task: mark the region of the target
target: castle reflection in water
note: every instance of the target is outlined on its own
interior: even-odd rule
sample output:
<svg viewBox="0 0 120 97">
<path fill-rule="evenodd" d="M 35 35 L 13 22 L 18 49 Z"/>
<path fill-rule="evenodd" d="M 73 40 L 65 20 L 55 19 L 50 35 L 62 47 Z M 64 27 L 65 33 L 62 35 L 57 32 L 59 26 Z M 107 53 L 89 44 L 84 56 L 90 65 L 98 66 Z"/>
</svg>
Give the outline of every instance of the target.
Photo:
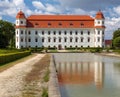
<svg viewBox="0 0 120 97">
<path fill-rule="evenodd" d="M 70 61 L 66 61 L 65 59 L 59 61 L 58 59 L 55 63 L 56 65 L 56 67 L 58 74 L 59 83 L 62 84 L 85 84 L 83 85 L 88 84 L 95 84 L 97 88 L 102 88 L 104 83 L 104 64 L 103 62 L 93 61 L 94 62 L 88 61 L 89 62 L 81 61 L 81 63 L 79 59 L 79 62 L 77 59 L 76 62 L 74 58 L 74 60 L 70 59 L 68 60 Z"/>
</svg>

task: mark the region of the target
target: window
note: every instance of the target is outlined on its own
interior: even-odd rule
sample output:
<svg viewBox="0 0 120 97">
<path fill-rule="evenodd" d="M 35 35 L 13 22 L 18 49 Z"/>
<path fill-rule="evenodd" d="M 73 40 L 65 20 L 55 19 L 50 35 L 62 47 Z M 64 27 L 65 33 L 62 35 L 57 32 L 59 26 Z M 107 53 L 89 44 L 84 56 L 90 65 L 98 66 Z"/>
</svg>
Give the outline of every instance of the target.
<svg viewBox="0 0 120 97">
<path fill-rule="evenodd" d="M 72 31 L 70 31 L 70 35 L 72 35 Z"/>
<path fill-rule="evenodd" d="M 82 22 L 80 25 L 81 27 L 85 25 L 83 24 Z"/>
<path fill-rule="evenodd" d="M 104 25 L 104 21 L 102 21 L 103 26 Z"/>
<path fill-rule="evenodd" d="M 83 31 L 81 31 L 81 35 L 83 35 Z"/>
<path fill-rule="evenodd" d="M 44 31 L 42 31 L 42 35 L 44 35 Z"/>
<path fill-rule="evenodd" d="M 23 42 L 23 38 L 21 38 L 21 42 Z"/>
<path fill-rule="evenodd" d="M 16 41 L 18 42 L 18 37 L 16 37 Z"/>
<path fill-rule="evenodd" d="M 104 36 L 102 39 L 102 42 L 104 42 Z"/>
<path fill-rule="evenodd" d="M 31 42 L 31 38 L 30 39 L 29 37 L 28 42 Z"/>
<path fill-rule="evenodd" d="M 59 42 L 61 42 L 61 38 L 59 38 Z"/>
<path fill-rule="evenodd" d="M 99 36 L 97 40 L 98 40 L 99 43 L 100 41 L 100 37 Z"/>
<path fill-rule="evenodd" d="M 104 35 L 104 31 L 102 31 L 102 35 Z"/>
<path fill-rule="evenodd" d="M 48 35 L 50 35 L 50 31 L 48 31 Z"/>
<path fill-rule="evenodd" d="M 90 38 L 88 36 L 88 42 L 90 42 Z"/>
<path fill-rule="evenodd" d="M 35 38 L 35 42 L 38 42 L 38 38 Z"/>
<path fill-rule="evenodd" d="M 100 35 L 100 31 L 98 31 L 98 35 Z"/>
<path fill-rule="evenodd" d="M 100 21 L 98 21 L 98 24 L 100 24 Z"/>
<path fill-rule="evenodd" d="M 51 26 L 51 23 L 48 23 L 48 26 Z"/>
<path fill-rule="evenodd" d="M 40 24 L 36 23 L 35 23 L 36 26 Z"/>
<path fill-rule="evenodd" d="M 70 23 L 70 26 L 73 26 L 73 23 Z"/>
<path fill-rule="evenodd" d="M 18 34 L 18 30 L 16 30 L 16 34 Z"/>
<path fill-rule="evenodd" d="M 64 42 L 67 42 L 67 38 L 64 38 Z"/>
<path fill-rule="evenodd" d="M 59 23 L 59 26 L 63 25 L 61 24 L 63 23 Z"/>
<path fill-rule="evenodd" d="M 21 24 L 23 24 L 23 21 L 21 21 Z"/>
<path fill-rule="evenodd" d="M 72 38 L 70 38 L 70 42 L 72 42 Z"/>
<path fill-rule="evenodd" d="M 38 31 L 35 31 L 36 36 L 38 33 Z"/>
<path fill-rule="evenodd" d="M 88 31 L 88 35 L 90 35 L 90 31 Z"/>
<path fill-rule="evenodd" d="M 67 34 L 66 30 L 65 32 L 64 30 L 65 36 Z"/>
<path fill-rule="evenodd" d="M 44 38 L 42 38 L 42 42 L 44 42 Z"/>
<path fill-rule="evenodd" d="M 48 38 L 48 42 L 51 42 L 51 38 Z"/>
<path fill-rule="evenodd" d="M 30 35 L 31 33 L 29 30 L 28 34 Z"/>
<path fill-rule="evenodd" d="M 81 37 L 81 41 L 82 43 L 84 38 L 82 37 Z"/>
<path fill-rule="evenodd" d="M 59 31 L 59 35 L 61 35 L 61 31 Z"/>
<path fill-rule="evenodd" d="M 23 30 L 21 30 L 21 34 L 23 34 Z"/>
<path fill-rule="evenodd" d="M 55 34 L 53 35 L 56 35 L 56 31 L 52 32 Z"/>
<path fill-rule="evenodd" d="M 78 33 L 76 30 L 75 32 L 76 36 Z"/>
<path fill-rule="evenodd" d="M 56 42 L 56 38 L 54 38 L 54 42 Z"/>
<path fill-rule="evenodd" d="M 78 42 L 78 38 L 76 36 L 75 41 L 76 42 Z"/>
</svg>

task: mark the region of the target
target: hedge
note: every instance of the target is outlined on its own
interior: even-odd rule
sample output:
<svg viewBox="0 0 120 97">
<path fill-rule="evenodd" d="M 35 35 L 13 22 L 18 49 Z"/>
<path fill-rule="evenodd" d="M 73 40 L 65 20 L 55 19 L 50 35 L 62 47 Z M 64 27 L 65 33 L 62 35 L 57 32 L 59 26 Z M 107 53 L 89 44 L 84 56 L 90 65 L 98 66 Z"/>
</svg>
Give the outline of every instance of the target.
<svg viewBox="0 0 120 97">
<path fill-rule="evenodd" d="M 4 54 L 0 55 L 0 65 L 3 64 L 10 62 L 11 62 L 20 58 L 30 55 L 32 53 L 29 51 L 25 51 L 23 52 L 18 52 L 14 53 Z"/>
</svg>

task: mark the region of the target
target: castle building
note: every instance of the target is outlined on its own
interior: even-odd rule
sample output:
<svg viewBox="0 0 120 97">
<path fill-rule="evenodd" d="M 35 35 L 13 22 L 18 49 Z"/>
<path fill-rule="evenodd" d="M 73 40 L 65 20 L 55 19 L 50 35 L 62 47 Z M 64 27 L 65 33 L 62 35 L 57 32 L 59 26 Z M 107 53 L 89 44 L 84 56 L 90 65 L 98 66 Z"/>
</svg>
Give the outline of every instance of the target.
<svg viewBox="0 0 120 97">
<path fill-rule="evenodd" d="M 18 49 L 22 48 L 35 47 L 55 47 L 58 49 L 63 49 L 71 47 L 104 47 L 104 34 L 105 28 L 104 21 L 105 19 L 103 13 L 100 11 L 97 12 L 95 17 L 92 17 L 88 15 L 31 15 L 27 17 L 25 15 L 22 11 L 19 11 L 16 16 L 16 48 Z"/>
</svg>

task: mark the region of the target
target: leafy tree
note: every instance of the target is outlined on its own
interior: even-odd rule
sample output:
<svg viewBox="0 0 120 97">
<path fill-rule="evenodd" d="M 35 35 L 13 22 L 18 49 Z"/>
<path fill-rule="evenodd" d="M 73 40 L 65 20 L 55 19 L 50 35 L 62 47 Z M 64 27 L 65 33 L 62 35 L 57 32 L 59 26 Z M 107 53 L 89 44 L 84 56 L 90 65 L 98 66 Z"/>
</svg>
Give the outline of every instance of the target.
<svg viewBox="0 0 120 97">
<path fill-rule="evenodd" d="M 2 34 L 0 32 L 0 48 L 6 48 L 6 47 L 8 44 L 7 40 L 6 42 L 6 37 Z"/>
<path fill-rule="evenodd" d="M 0 40 L 1 43 L 0 43 L 0 45 L 3 45 L 3 47 L 1 46 L 0 48 L 3 48 L 4 47 L 4 48 L 8 46 L 12 47 L 11 46 L 14 46 L 14 41 L 16 41 L 14 40 L 14 36 L 15 36 L 15 28 L 14 28 L 14 25 L 11 23 L 10 22 L 4 21 L 3 20 L 0 20 L 0 37 L 1 39 Z M 2 41 L 2 42 L 1 41 Z"/>
<path fill-rule="evenodd" d="M 113 36 L 113 40 L 118 37 L 120 37 L 120 30 L 119 29 L 115 31 L 114 30 Z"/>
<path fill-rule="evenodd" d="M 119 48 L 120 48 L 120 36 L 116 38 L 113 40 L 113 43 L 114 47 Z"/>
</svg>

